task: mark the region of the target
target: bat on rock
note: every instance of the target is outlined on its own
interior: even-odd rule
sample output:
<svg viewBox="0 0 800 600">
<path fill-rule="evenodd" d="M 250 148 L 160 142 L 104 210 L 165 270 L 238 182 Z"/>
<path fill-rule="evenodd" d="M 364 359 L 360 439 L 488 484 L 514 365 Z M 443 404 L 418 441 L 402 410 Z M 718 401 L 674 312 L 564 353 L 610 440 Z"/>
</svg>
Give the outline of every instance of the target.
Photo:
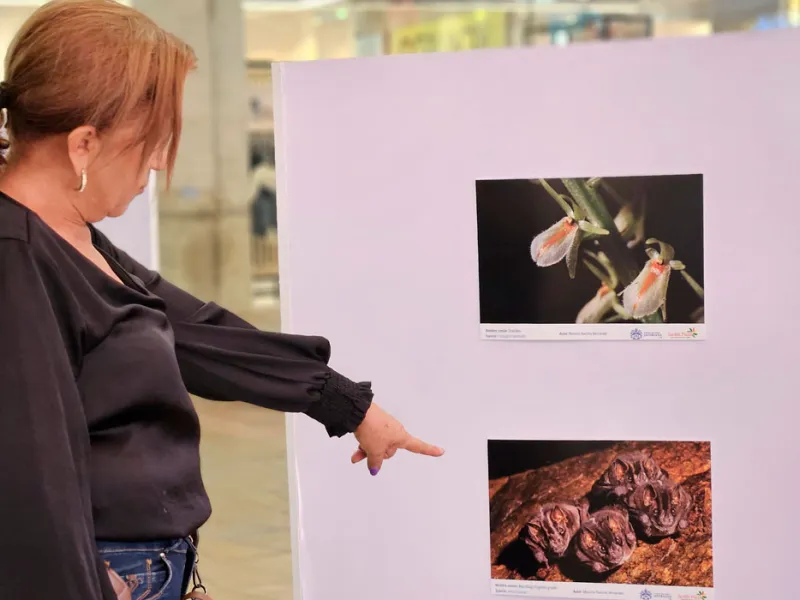
<svg viewBox="0 0 800 600">
<path fill-rule="evenodd" d="M 637 488 L 646 483 L 668 479 L 668 474 L 648 455 L 641 451 L 617 456 L 593 486 L 591 494 L 601 504 L 611 504 L 625 500 Z"/>
<path fill-rule="evenodd" d="M 588 502 L 584 501 L 577 504 L 568 502 L 550 503 L 540 506 L 520 532 L 520 537 L 532 552 L 536 561 L 544 566 L 549 567 L 549 561 L 559 559 L 565 555 L 573 538 L 587 517 Z"/>
<path fill-rule="evenodd" d="M 627 513 L 624 509 L 613 507 L 600 509 L 588 517 L 575 537 L 574 546 L 576 558 L 584 565 L 597 574 L 607 573 L 619 567 L 629 560 L 636 547 L 637 539 Z"/>
<path fill-rule="evenodd" d="M 648 482 L 640 486 L 631 493 L 626 502 L 630 515 L 635 527 L 642 537 L 649 538 L 659 538 L 671 536 L 688 526 L 688 518 L 692 507 L 693 501 L 691 496 L 684 487 L 668 479 Z"/>
</svg>

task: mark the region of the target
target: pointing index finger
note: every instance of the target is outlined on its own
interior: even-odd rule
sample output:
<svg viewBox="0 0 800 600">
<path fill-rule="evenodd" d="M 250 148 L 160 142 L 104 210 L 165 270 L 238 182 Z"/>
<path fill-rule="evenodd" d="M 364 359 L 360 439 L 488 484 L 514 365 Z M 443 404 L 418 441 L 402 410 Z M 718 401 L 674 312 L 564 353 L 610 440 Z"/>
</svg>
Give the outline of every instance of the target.
<svg viewBox="0 0 800 600">
<path fill-rule="evenodd" d="M 427 456 L 438 457 L 444 455 L 444 450 L 421 440 L 415 437 L 411 436 L 408 441 L 403 447 L 407 451 L 418 454 Z"/>
</svg>

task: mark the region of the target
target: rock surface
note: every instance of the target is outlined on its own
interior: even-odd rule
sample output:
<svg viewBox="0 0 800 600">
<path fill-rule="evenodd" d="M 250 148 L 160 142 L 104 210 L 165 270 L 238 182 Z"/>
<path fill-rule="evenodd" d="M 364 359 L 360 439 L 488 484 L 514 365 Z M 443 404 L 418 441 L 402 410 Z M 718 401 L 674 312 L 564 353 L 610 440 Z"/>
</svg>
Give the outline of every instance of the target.
<svg viewBox="0 0 800 600">
<path fill-rule="evenodd" d="M 604 450 L 574 457 L 537 469 L 489 481 L 490 504 L 492 579 L 531 579 L 551 581 L 601 581 L 607 583 L 678 586 L 713 587 L 711 521 L 711 477 L 709 444 L 701 442 L 623 442 Z M 619 569 L 602 578 L 584 572 L 567 558 L 545 570 L 539 566 L 528 549 L 518 539 L 518 534 L 538 504 L 560 500 L 573 500 L 585 496 L 616 455 L 637 450 L 648 451 L 674 481 L 683 485 L 694 499 L 688 526 L 679 536 L 663 539 L 655 543 L 639 540 L 631 559 Z"/>
</svg>

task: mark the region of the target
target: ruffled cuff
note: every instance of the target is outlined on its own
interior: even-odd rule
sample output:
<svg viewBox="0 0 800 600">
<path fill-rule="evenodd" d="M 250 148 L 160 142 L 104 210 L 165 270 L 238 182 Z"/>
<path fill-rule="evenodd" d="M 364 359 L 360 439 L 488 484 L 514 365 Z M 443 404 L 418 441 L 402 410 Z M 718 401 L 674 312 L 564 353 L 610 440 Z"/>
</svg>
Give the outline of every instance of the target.
<svg viewBox="0 0 800 600">
<path fill-rule="evenodd" d="M 369 382 L 356 383 L 331 370 L 321 391 L 321 398 L 306 411 L 307 415 L 325 426 L 330 437 L 341 437 L 356 430 L 363 420 L 367 411 L 371 405 L 373 397 L 373 393 Z"/>
</svg>

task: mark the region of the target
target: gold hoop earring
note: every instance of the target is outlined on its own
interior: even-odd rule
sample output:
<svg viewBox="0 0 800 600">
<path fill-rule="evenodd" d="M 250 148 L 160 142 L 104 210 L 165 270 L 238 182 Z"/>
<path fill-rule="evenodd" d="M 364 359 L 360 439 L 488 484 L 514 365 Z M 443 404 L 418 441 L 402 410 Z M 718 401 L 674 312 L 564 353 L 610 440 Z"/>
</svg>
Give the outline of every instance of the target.
<svg viewBox="0 0 800 600">
<path fill-rule="evenodd" d="M 82 169 L 80 181 L 80 184 L 76 191 L 80 193 L 84 192 L 87 186 L 88 180 L 86 169 Z"/>
</svg>

